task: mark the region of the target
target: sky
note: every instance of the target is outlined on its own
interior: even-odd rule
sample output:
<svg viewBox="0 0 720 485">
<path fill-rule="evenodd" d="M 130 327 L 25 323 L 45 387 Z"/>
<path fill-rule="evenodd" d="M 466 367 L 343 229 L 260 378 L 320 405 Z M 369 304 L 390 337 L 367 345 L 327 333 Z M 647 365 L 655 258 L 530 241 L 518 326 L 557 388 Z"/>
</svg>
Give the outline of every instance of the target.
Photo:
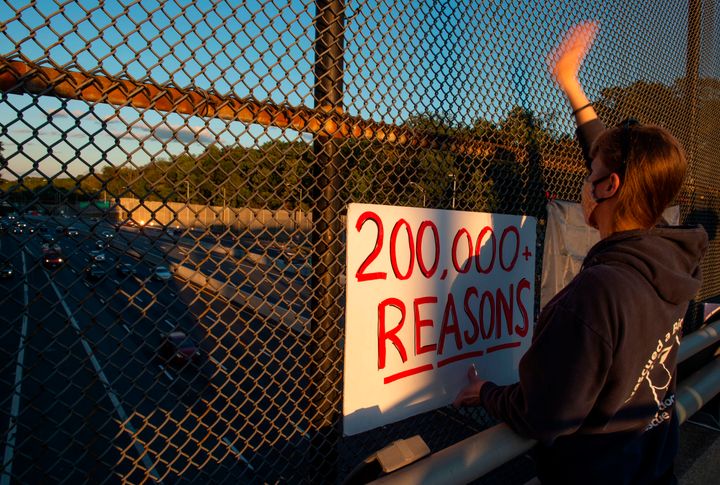
<svg viewBox="0 0 720 485">
<path fill-rule="evenodd" d="M 683 2 L 664 0 L 650 2 L 533 0 L 519 1 L 410 0 L 405 2 L 346 0 L 344 103 L 347 114 L 389 123 L 401 123 L 413 114 L 441 113 L 460 124 L 481 118 L 496 122 L 518 104 L 554 121 L 553 129 L 568 133 L 573 129 L 566 103 L 548 75 L 545 57 L 570 26 L 588 18 L 598 20 L 602 29 L 581 74 L 591 100 L 599 98 L 602 87 L 628 85 L 640 79 L 670 84 L 684 73 L 687 15 Z M 189 1 L 106 0 L 99 6 L 92 2 L 17 1 L 7 2 L 0 12 L 0 56 L 13 59 L 24 58 L 43 65 L 185 88 L 196 88 L 295 106 L 312 106 L 313 2 L 308 0 L 227 2 Z M 4 93 L 0 95 L 0 138 L 8 164 L 0 173 L 5 178 L 32 175 L 78 175 L 107 166 L 142 166 L 150 161 L 186 153 L 200 153 L 211 144 L 254 146 L 274 138 L 298 139 L 297 132 L 240 123 L 52 98 Z M 707 15 L 717 24 L 715 11 Z"/>
</svg>

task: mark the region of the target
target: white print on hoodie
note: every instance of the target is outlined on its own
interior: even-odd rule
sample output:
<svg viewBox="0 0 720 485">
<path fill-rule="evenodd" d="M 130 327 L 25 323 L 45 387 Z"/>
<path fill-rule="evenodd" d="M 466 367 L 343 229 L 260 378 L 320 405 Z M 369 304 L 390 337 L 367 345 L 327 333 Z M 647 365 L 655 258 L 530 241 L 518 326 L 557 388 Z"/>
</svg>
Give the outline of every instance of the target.
<svg viewBox="0 0 720 485">
<path fill-rule="evenodd" d="M 658 410 L 645 431 L 654 427 L 670 418 L 670 414 L 665 410 L 674 404 L 675 396 L 666 396 L 663 391 L 667 391 L 672 379 L 672 375 L 666 364 L 667 359 L 675 344 L 680 345 L 679 333 L 683 320 L 679 319 L 673 324 L 672 331 L 665 334 L 664 339 L 658 339 L 656 347 L 643 368 L 630 395 L 624 403 L 628 403 L 634 396 L 643 383 L 647 383 L 649 389 L 657 406 Z"/>
</svg>

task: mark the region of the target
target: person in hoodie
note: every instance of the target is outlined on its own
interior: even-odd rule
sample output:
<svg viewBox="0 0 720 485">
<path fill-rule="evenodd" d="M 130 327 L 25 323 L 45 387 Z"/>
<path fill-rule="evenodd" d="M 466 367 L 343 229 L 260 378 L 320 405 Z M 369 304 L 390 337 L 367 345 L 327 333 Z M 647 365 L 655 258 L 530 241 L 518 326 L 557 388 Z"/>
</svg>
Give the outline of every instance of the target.
<svg viewBox="0 0 720 485">
<path fill-rule="evenodd" d="M 602 240 L 589 250 L 579 274 L 543 308 L 536 323 L 532 344 L 519 363 L 519 383 L 502 387 L 479 378 L 473 366 L 468 373 L 469 384 L 457 395 L 455 406 L 482 406 L 494 417 L 507 423 L 516 433 L 539 440 L 536 453 L 537 476 L 542 483 L 664 484 L 676 482 L 672 464 L 677 450 L 678 421 L 675 411 L 676 357 L 681 335 L 682 320 L 688 305 L 700 287 L 700 261 L 707 246 L 707 235 L 702 228 L 660 226 L 661 214 L 679 193 L 687 167 L 682 148 L 672 135 L 660 127 L 626 123 L 608 130 L 598 119 L 576 76 L 598 28 L 594 23 L 583 23 L 570 31 L 551 60 L 553 75 L 571 103 L 588 169 L 582 192 L 582 205 L 586 223 L 598 229 Z"/>
</svg>

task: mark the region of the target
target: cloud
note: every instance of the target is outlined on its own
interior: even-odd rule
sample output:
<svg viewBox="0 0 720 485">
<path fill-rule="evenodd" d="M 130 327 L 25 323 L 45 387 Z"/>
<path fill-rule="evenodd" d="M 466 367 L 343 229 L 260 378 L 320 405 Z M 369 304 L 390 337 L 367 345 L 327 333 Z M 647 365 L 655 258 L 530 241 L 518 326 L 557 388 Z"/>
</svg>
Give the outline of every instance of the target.
<svg viewBox="0 0 720 485">
<path fill-rule="evenodd" d="M 187 144 L 196 142 L 204 145 L 208 145 L 217 142 L 216 137 L 206 129 L 197 129 L 193 127 L 186 127 L 186 126 L 177 128 L 166 125 L 165 127 L 160 125 L 153 128 L 152 132 L 154 137 L 160 140 L 176 140 L 183 144 Z"/>
<path fill-rule="evenodd" d="M 33 136 L 37 135 L 41 137 L 63 138 L 80 138 L 87 139 L 88 137 L 87 133 L 77 130 L 61 131 L 50 125 L 46 125 L 36 129 L 32 129 L 26 126 L 17 128 L 9 128 L 8 131 L 11 135 L 16 137 L 19 135 Z M 17 145 L 24 145 L 29 141 L 25 140 Z M 40 138 L 41 141 L 44 138 Z"/>
<path fill-rule="evenodd" d="M 176 141 L 186 145 L 197 142 L 204 145 L 208 145 L 217 142 L 217 138 L 208 130 L 204 128 L 187 126 L 173 126 L 166 123 L 160 123 L 153 126 L 146 126 L 134 125 L 131 131 L 140 131 L 145 132 L 160 141 Z"/>
<path fill-rule="evenodd" d="M 219 138 L 206 128 L 202 127 L 194 127 L 185 125 L 175 126 L 163 121 L 154 125 L 150 125 L 143 121 L 136 120 L 129 125 L 121 120 L 117 115 L 112 115 L 105 118 L 105 122 L 113 127 L 111 131 L 115 136 L 137 140 L 141 139 L 154 138 L 161 142 L 176 141 L 185 145 L 193 143 L 199 143 L 203 145 L 209 145 L 215 143 L 219 143 Z"/>
<path fill-rule="evenodd" d="M 77 109 L 70 110 L 64 109 L 60 109 L 52 112 L 52 118 L 60 118 L 76 120 L 91 121 L 98 122 L 99 118 L 90 110 L 85 110 L 85 111 Z"/>
<path fill-rule="evenodd" d="M 123 139 L 137 141 L 146 141 L 154 139 L 161 143 L 176 142 L 186 145 L 197 143 L 206 146 L 221 142 L 219 138 L 205 127 L 196 127 L 185 125 L 175 126 L 164 122 L 160 122 L 154 125 L 150 125 L 143 121 L 137 120 L 128 122 L 116 116 L 112 115 L 101 120 L 105 123 L 105 129 L 98 132 L 96 128 L 92 130 L 93 136 L 110 136 Z M 17 127 L 9 127 L 8 130 L 13 137 L 31 137 L 38 134 L 42 138 L 73 138 L 88 139 L 88 133 L 84 130 L 78 129 L 74 126 L 67 129 L 58 128 L 56 124 L 45 124 L 34 129 L 26 125 Z M 53 118 L 71 119 L 76 120 L 79 115 L 73 112 L 62 111 L 53 114 Z"/>
</svg>

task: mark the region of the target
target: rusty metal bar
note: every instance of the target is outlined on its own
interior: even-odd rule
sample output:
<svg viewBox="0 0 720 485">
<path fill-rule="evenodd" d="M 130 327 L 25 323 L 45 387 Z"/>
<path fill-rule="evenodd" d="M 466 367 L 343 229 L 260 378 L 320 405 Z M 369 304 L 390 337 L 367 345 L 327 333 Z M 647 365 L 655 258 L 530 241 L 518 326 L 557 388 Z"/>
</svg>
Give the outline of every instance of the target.
<svg viewBox="0 0 720 485">
<path fill-rule="evenodd" d="M 526 160 L 526 151 L 520 147 L 500 144 L 477 139 L 466 134 L 452 135 L 440 134 L 349 116 L 343 112 L 342 106 L 333 104 L 328 101 L 316 103 L 317 109 L 311 109 L 304 106 L 283 106 L 248 98 L 239 98 L 233 95 L 223 95 L 195 88 L 183 89 L 41 66 L 25 60 L 21 61 L 0 57 L 0 91 L 17 94 L 39 94 L 77 100 L 169 112 L 291 129 L 324 137 L 345 138 L 395 144 L 426 149 L 441 150 L 472 157 L 490 157 L 499 149 L 514 153 L 516 160 Z M 582 163 L 574 159 L 549 161 L 554 165 L 562 165 L 582 168 Z"/>
</svg>

